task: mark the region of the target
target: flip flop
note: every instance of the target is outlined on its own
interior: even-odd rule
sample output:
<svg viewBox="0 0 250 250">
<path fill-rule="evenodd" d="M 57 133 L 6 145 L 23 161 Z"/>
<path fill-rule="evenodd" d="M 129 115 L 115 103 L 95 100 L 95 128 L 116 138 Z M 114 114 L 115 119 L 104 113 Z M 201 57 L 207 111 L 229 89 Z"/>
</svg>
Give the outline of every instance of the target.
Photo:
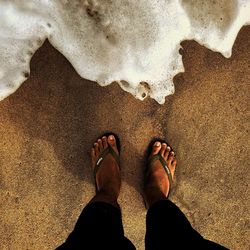
<svg viewBox="0 0 250 250">
<path fill-rule="evenodd" d="M 120 155 L 119 157 L 120 151 L 120 143 L 119 139 L 117 135 L 113 133 L 106 133 L 100 137 L 101 139 L 104 135 L 105 136 L 108 138 L 108 136 L 113 135 L 115 137 L 117 149 L 118 149 L 119 154 L 116 153 L 112 147 L 108 144 L 108 147 L 102 151 L 102 152 L 98 158 L 95 165 L 94 172 L 94 174 L 95 186 L 97 192 L 98 190 L 96 179 L 96 175 L 98 171 L 101 166 L 101 164 L 107 155 L 110 154 L 112 155 L 118 165 L 119 171 L 120 169 Z"/>
<path fill-rule="evenodd" d="M 159 160 L 166 173 L 169 180 L 169 192 L 167 198 L 168 198 L 170 193 L 173 182 L 173 178 L 170 170 L 165 159 L 162 157 L 160 153 L 157 154 L 152 156 L 148 158 L 146 170 L 146 174 L 148 170 L 156 160 Z M 149 146 L 151 151 L 152 151 L 152 147 L 155 142 L 154 140 L 154 143 L 150 143 L 153 144 Z M 169 146 L 165 141 L 161 140 L 156 140 L 162 143 L 166 143 Z M 172 149 L 173 148 L 171 148 L 170 153 Z"/>
</svg>

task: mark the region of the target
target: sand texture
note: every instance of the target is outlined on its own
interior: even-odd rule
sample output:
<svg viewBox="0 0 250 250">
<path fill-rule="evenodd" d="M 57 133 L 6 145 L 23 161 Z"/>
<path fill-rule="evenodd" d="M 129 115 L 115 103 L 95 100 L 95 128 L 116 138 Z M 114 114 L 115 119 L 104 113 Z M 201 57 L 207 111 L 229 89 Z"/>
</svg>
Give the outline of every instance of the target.
<svg viewBox="0 0 250 250">
<path fill-rule="evenodd" d="M 150 98 L 141 102 L 114 84 L 104 88 L 95 83 L 80 78 L 68 61 L 47 42 L 37 51 L 31 62 L 31 76 L 16 92 L 0 103 L 0 250 L 53 249 L 63 242 L 72 229 L 83 207 L 94 194 L 94 187 L 90 165 L 89 150 L 95 139 L 105 131 L 113 131 L 120 136 L 123 184 L 120 198 L 126 235 L 132 240 L 139 250 L 144 249 L 145 217 L 145 209 L 140 195 L 144 152 L 150 140 L 155 136 L 165 138 L 175 149 L 178 159 L 176 178 L 177 184 L 171 198 L 186 214 L 194 227 L 205 237 L 233 249 L 249 249 L 249 190 L 250 173 L 249 168 L 249 140 L 250 26 L 240 31 L 233 49 L 232 57 L 228 59 L 201 46 L 193 41 L 182 42 L 185 72 L 175 77 L 176 94 L 167 97 L 165 105 L 160 105 Z"/>
</svg>

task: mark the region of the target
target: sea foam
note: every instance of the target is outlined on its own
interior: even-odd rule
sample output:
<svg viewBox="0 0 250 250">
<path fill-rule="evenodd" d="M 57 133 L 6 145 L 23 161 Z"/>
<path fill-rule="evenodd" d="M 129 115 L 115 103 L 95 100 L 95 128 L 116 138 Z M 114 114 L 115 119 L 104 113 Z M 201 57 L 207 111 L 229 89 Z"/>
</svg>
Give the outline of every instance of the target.
<svg viewBox="0 0 250 250">
<path fill-rule="evenodd" d="M 218 0 L 212 1 L 198 0 L 92 0 L 0 0 L 0 101 L 14 92 L 27 78 L 30 72 L 30 61 L 33 54 L 43 43 L 46 39 L 68 59 L 81 77 L 94 81 L 104 86 L 116 81 L 125 91 L 132 93 L 136 98 L 142 100 L 148 96 L 163 104 L 166 96 L 174 93 L 173 77 L 180 72 L 184 71 L 181 55 L 178 53 L 181 47 L 180 43 L 185 40 L 194 40 L 212 50 L 219 52 L 226 57 L 230 57 L 233 44 L 238 33 L 242 26 L 250 23 L 250 0 Z"/>
</svg>

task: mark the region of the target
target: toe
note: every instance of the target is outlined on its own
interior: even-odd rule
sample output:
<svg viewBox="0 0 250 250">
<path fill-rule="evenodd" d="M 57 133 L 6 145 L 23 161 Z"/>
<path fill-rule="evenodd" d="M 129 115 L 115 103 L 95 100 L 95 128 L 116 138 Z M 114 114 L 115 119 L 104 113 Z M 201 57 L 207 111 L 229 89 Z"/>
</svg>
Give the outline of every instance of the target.
<svg viewBox="0 0 250 250">
<path fill-rule="evenodd" d="M 110 136 L 109 134 L 107 141 L 110 146 L 118 153 L 118 149 L 117 148 L 115 136 L 111 134 Z"/>
<path fill-rule="evenodd" d="M 94 146 L 91 150 L 91 157 L 92 159 L 95 158 L 96 154 L 95 156 L 95 151 Z"/>
<path fill-rule="evenodd" d="M 94 148 L 96 157 L 100 152 L 99 147 L 99 144 L 98 143 L 94 143 Z"/>
<path fill-rule="evenodd" d="M 172 167 L 175 168 L 177 164 L 177 161 L 175 157 L 174 158 L 172 162 Z"/>
<path fill-rule="evenodd" d="M 160 153 L 163 158 L 165 156 L 165 152 L 167 147 L 167 144 L 166 143 L 162 143 L 162 144 L 161 148 Z"/>
<path fill-rule="evenodd" d="M 156 141 L 153 146 L 152 149 L 151 156 L 154 155 L 158 154 L 160 151 L 161 147 L 161 143 L 158 141 Z"/>
<path fill-rule="evenodd" d="M 169 167 L 174 159 L 174 154 L 175 156 L 174 151 L 171 151 L 169 154 L 167 161 L 168 165 Z"/>
<path fill-rule="evenodd" d="M 105 136 L 102 137 L 102 142 L 104 149 L 108 147 L 107 137 Z"/>
<path fill-rule="evenodd" d="M 103 148 L 102 140 L 100 139 L 97 140 L 99 147 L 100 151 L 104 149 Z"/>
<path fill-rule="evenodd" d="M 165 159 L 168 159 L 169 154 L 171 150 L 171 147 L 169 146 L 168 145 L 165 151 L 165 154 L 164 155 Z"/>
<path fill-rule="evenodd" d="M 96 156 L 95 151 L 95 150 L 93 147 L 91 150 L 91 155 L 92 163 L 96 162 L 95 161 Z"/>
</svg>

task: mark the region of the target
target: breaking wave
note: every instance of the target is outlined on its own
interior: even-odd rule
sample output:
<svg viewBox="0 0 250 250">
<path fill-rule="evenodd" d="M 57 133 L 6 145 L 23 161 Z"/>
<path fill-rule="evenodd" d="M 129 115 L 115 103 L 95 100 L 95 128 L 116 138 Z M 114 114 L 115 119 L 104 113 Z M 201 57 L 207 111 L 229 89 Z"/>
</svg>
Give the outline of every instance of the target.
<svg viewBox="0 0 250 250">
<path fill-rule="evenodd" d="M 179 53 L 180 43 L 185 40 L 194 40 L 212 50 L 219 52 L 226 57 L 230 57 L 233 44 L 239 31 L 243 25 L 250 24 L 250 0 L 219 0 L 213 1 L 199 0 L 114 0 L 76 0 L 72 1 L 64 0 L 0 0 L 0 101 L 14 92 L 27 78 L 30 72 L 30 60 L 33 55 L 46 39 L 69 60 L 80 76 L 105 86 L 113 82 L 118 82 L 122 89 L 132 94 L 141 101 L 148 96 L 163 104 L 166 96 L 174 93 L 173 77 L 180 72 L 184 71 L 181 55 Z"/>
</svg>

